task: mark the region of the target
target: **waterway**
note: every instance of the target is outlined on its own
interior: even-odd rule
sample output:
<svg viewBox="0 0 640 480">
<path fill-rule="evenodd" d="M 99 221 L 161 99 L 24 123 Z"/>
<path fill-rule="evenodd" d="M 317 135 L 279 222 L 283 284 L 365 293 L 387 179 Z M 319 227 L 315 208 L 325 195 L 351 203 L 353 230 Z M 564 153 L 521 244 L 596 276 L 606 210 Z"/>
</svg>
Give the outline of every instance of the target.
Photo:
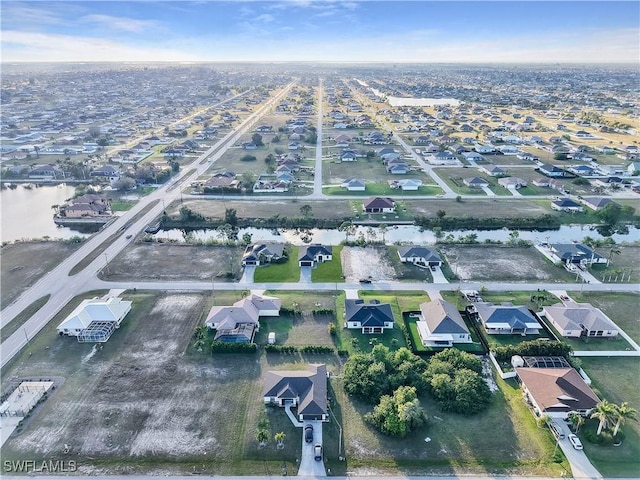
<svg viewBox="0 0 640 480">
<path fill-rule="evenodd" d="M 21 185 L 14 189 L 0 189 L 0 241 L 7 242 L 47 237 L 51 239 L 68 239 L 75 236 L 89 236 L 66 227 L 58 227 L 53 220 L 54 210 L 50 207 L 62 204 L 74 195 L 75 191 L 74 186 L 62 185 L 35 187 L 31 189 L 25 188 Z"/>
<path fill-rule="evenodd" d="M 252 228 L 241 228 L 238 233 L 240 239 L 246 232 L 252 236 L 252 241 L 266 241 L 285 242 L 297 245 L 304 245 L 311 242 L 332 245 L 337 245 L 346 239 L 345 233 L 334 229 L 312 229 L 308 230 L 288 229 L 280 229 L 276 230 Z M 357 227 L 354 234 L 349 237 L 352 242 L 361 236 L 368 241 L 384 241 L 388 244 L 400 243 L 433 244 L 436 240 L 434 232 L 430 230 L 423 230 L 418 227 L 410 225 L 400 225 L 387 228 L 384 232 L 376 227 Z M 604 238 L 589 226 L 579 225 L 575 226 L 563 226 L 558 230 L 540 231 L 518 231 L 518 239 L 539 243 L 545 242 L 556 243 L 569 243 L 575 241 L 581 241 L 587 236 L 597 239 Z M 153 238 L 166 239 L 182 242 L 189 241 L 205 242 L 213 240 L 223 240 L 215 229 L 192 231 L 185 235 L 185 231 L 178 229 L 159 231 Z M 453 235 L 456 239 L 470 234 L 475 234 L 479 242 L 490 240 L 508 241 L 512 231 L 506 229 L 496 230 L 457 231 L 445 232 L 445 236 Z M 611 237 L 617 242 L 631 242 L 640 240 L 640 230 L 631 226 L 627 235 L 616 234 Z"/>
</svg>

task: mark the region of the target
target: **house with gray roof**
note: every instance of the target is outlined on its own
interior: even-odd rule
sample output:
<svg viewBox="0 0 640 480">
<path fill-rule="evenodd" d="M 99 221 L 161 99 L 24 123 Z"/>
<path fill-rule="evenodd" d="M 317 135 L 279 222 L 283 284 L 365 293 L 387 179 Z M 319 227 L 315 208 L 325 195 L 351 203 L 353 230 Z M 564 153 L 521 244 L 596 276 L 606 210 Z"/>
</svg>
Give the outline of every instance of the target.
<svg viewBox="0 0 640 480">
<path fill-rule="evenodd" d="M 275 260 L 278 260 L 283 257 L 285 245 L 280 243 L 263 242 L 265 243 L 256 243 L 248 245 L 245 249 L 242 259 L 242 266 L 256 266 L 268 264 Z"/>
<path fill-rule="evenodd" d="M 599 309 L 588 303 L 579 303 L 568 301 L 543 308 L 543 314 L 559 332 L 563 337 L 582 337 L 582 336 L 599 338 L 606 337 L 614 337 L 618 335 L 619 331 L 617 325 L 605 314 Z"/>
<path fill-rule="evenodd" d="M 578 212 L 582 212 L 584 209 L 580 204 L 567 197 L 558 198 L 554 199 L 551 203 L 551 209 L 558 211 L 562 211 L 571 213 Z"/>
<path fill-rule="evenodd" d="M 423 346 L 450 347 L 455 343 L 471 343 L 472 341 L 470 333 L 460 313 L 454 305 L 441 299 L 437 299 L 429 302 L 425 302 L 420 305 L 420 319 L 416 323 L 417 329 Z"/>
<path fill-rule="evenodd" d="M 480 177 L 469 177 L 471 178 L 467 178 L 463 179 L 463 183 L 468 187 L 473 188 L 479 188 L 488 187 L 490 183 L 486 180 Z"/>
<path fill-rule="evenodd" d="M 263 391 L 263 399 L 265 404 L 274 404 L 281 407 L 289 405 L 297 408 L 298 419 L 302 421 L 319 420 L 325 422 L 329 421 L 327 405 L 327 372 L 325 364 L 307 364 L 307 370 L 268 371 L 265 380 Z"/>
<path fill-rule="evenodd" d="M 298 258 L 299 266 L 302 267 L 306 266 L 315 267 L 320 263 L 332 260 L 332 247 L 319 244 L 311 244 L 311 245 L 299 247 L 299 253 Z"/>
<path fill-rule="evenodd" d="M 365 191 L 366 188 L 365 181 L 361 179 L 355 178 L 347 180 L 343 182 L 341 186 L 349 191 Z"/>
<path fill-rule="evenodd" d="M 412 263 L 419 266 L 429 267 L 432 266 L 441 266 L 443 262 L 436 250 L 416 245 L 410 245 L 406 246 L 401 246 L 397 248 L 401 263 Z"/>
<path fill-rule="evenodd" d="M 487 164 L 489 165 L 484 165 L 479 167 L 479 170 L 487 174 L 487 175 L 495 177 L 504 176 L 508 175 L 506 171 L 500 167 L 497 166 L 492 164 Z"/>
<path fill-rule="evenodd" d="M 542 327 L 530 311 L 524 306 L 515 306 L 510 303 L 504 303 L 500 305 L 495 305 L 490 302 L 480 302 L 473 305 L 483 326 L 488 334 L 518 334 L 522 335 L 533 334 L 538 334 Z"/>
<path fill-rule="evenodd" d="M 261 295 L 252 294 L 236 302 L 231 306 L 213 306 L 208 313 L 205 323 L 208 329 L 217 331 L 213 340 L 234 343 L 248 343 L 253 342 L 255 334 L 259 329 L 259 318 L 265 316 L 278 316 L 280 312 L 281 302 L 280 298 Z"/>
<path fill-rule="evenodd" d="M 607 259 L 598 254 L 589 247 L 585 245 L 577 243 L 571 243 L 567 244 L 552 244 L 548 246 L 551 254 L 552 260 L 556 262 L 560 262 L 566 264 L 578 264 L 586 266 L 596 263 L 607 263 Z"/>
<path fill-rule="evenodd" d="M 389 303 L 381 303 L 377 300 L 371 300 L 369 304 L 360 299 L 347 299 L 345 302 L 345 316 L 346 328 L 355 329 L 361 329 L 363 334 L 370 334 L 383 333 L 384 330 L 393 328 L 394 322 L 393 314 Z"/>
<path fill-rule="evenodd" d="M 602 210 L 608 205 L 612 203 L 617 203 L 610 198 L 606 197 L 583 197 L 579 199 L 584 205 L 596 211 Z"/>
</svg>

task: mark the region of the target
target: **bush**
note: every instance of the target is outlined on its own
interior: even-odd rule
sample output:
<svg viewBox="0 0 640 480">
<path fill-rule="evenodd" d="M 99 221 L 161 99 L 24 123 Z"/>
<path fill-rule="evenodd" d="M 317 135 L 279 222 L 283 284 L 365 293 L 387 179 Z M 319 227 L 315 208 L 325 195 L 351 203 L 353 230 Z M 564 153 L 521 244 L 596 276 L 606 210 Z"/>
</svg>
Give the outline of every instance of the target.
<svg viewBox="0 0 640 480">
<path fill-rule="evenodd" d="M 301 353 L 322 354 L 328 354 L 335 353 L 334 348 L 327 346 L 322 346 L 308 345 L 300 348 L 299 350 Z"/>
<path fill-rule="evenodd" d="M 278 345 L 266 345 L 264 350 L 268 353 L 294 354 L 298 352 L 298 348 L 294 346 Z"/>
<path fill-rule="evenodd" d="M 336 334 L 336 327 L 335 323 L 331 322 L 328 325 L 328 332 L 331 336 L 335 336 Z"/>
<path fill-rule="evenodd" d="M 216 341 L 211 342 L 211 353 L 255 353 L 257 350 L 257 345 L 254 343 L 232 343 Z"/>
</svg>

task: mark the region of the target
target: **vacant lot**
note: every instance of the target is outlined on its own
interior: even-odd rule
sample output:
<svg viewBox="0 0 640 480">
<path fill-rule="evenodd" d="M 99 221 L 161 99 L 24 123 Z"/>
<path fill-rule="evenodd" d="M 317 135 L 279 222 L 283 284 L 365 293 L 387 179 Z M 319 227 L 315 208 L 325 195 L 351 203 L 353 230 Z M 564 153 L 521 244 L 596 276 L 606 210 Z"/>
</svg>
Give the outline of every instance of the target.
<svg viewBox="0 0 640 480">
<path fill-rule="evenodd" d="M 49 242 L 20 242 L 3 246 L 0 250 L 0 266 L 1 286 L 0 303 L 2 310 L 18 297 L 21 293 L 78 249 L 80 244 L 62 242 L 57 241 Z"/>
<path fill-rule="evenodd" d="M 627 283 L 640 281 L 640 247 L 636 246 L 615 246 L 620 253 L 611 255 L 611 248 L 603 247 L 600 248 L 596 247 L 595 251 L 606 258 L 610 258 L 610 266 L 600 265 L 593 266 L 591 271 L 596 277 L 605 282 L 625 282 Z"/>
<path fill-rule="evenodd" d="M 318 218 L 343 218 L 352 216 L 349 200 L 313 201 L 303 199 L 295 200 L 260 199 L 259 201 L 239 201 L 227 200 L 223 201 L 217 200 L 195 200 L 185 201 L 184 205 L 196 212 L 208 217 L 219 218 L 224 218 L 226 209 L 235 209 L 239 218 L 270 218 L 276 215 L 283 217 L 301 217 L 300 206 L 307 204 L 312 207 L 312 214 Z M 174 209 L 169 212 L 172 216 L 178 215 L 178 211 L 181 205 L 176 205 Z"/>
<path fill-rule="evenodd" d="M 129 246 L 114 259 L 109 262 L 108 269 L 103 269 L 100 276 L 106 280 L 121 281 L 148 281 L 152 280 L 165 281 L 199 280 L 232 281 L 240 278 L 242 247 L 206 246 L 193 246 L 181 244 L 149 243 L 136 243 Z"/>
<path fill-rule="evenodd" d="M 508 247 L 477 245 L 443 246 L 440 250 L 445 255 L 452 270 L 461 280 L 474 281 L 495 281 L 518 282 L 536 281 L 553 282 L 568 282 L 573 278 L 567 271 L 546 261 L 542 255 L 533 247 Z"/>
<path fill-rule="evenodd" d="M 425 201 L 407 199 L 403 201 L 411 215 L 434 217 L 439 210 L 444 210 L 449 217 L 459 217 L 472 216 L 478 218 L 503 217 L 537 217 L 549 212 L 549 210 L 532 202 L 517 200 L 506 198 L 499 198 L 491 199 L 480 198 L 471 200 L 464 200 L 460 202 L 451 201 L 446 199 Z"/>
<path fill-rule="evenodd" d="M 351 247 L 347 246 L 342 249 L 341 255 L 343 272 L 346 282 L 356 282 L 360 279 L 370 279 L 373 281 L 387 281 L 395 279 L 395 270 L 389 260 L 388 255 L 387 247 Z"/>
</svg>

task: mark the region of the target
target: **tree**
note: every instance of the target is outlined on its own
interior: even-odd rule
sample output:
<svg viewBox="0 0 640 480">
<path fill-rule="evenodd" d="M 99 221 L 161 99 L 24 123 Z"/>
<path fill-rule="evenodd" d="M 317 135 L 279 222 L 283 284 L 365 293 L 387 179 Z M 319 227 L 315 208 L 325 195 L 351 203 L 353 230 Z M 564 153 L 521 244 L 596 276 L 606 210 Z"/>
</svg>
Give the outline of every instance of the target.
<svg viewBox="0 0 640 480">
<path fill-rule="evenodd" d="M 386 239 L 385 237 L 388 230 L 388 226 L 386 224 L 382 224 L 379 226 L 379 230 L 382 236 L 382 242 L 383 244 L 386 243 Z"/>
<path fill-rule="evenodd" d="M 352 222 L 348 221 L 343 221 L 338 228 L 338 231 L 346 233 L 345 234 L 345 241 L 348 242 L 349 240 L 349 236 L 354 234 L 356 230 L 356 228 L 353 224 Z"/>
<path fill-rule="evenodd" d="M 303 216 L 303 217 L 307 218 L 312 216 L 312 209 L 311 205 L 307 204 L 305 204 L 300 207 L 300 212 Z"/>
<path fill-rule="evenodd" d="M 609 428 L 613 424 L 616 412 L 616 406 L 606 400 L 599 402 L 591 413 L 591 418 L 595 418 L 599 420 L 598 428 L 596 434 L 600 435 L 603 429 Z"/>
<path fill-rule="evenodd" d="M 237 213 L 236 209 L 232 208 L 227 208 L 226 210 L 225 208 L 225 213 L 224 222 L 232 226 L 236 226 L 238 222 Z"/>
<path fill-rule="evenodd" d="M 629 407 L 627 402 L 623 402 L 619 405 L 614 405 L 614 412 L 615 424 L 613 434 L 614 438 L 616 436 L 619 430 L 620 426 L 624 424 L 627 419 L 632 419 L 636 418 L 637 411 L 633 408 Z"/>
<path fill-rule="evenodd" d="M 269 434 L 266 430 L 262 429 L 261 429 L 257 431 L 256 435 L 256 439 L 258 442 L 260 447 L 264 447 L 269 440 Z"/>
<path fill-rule="evenodd" d="M 427 421 L 427 417 L 417 397 L 415 387 L 403 386 L 395 390 L 392 396 L 388 395 L 383 395 L 373 411 L 366 414 L 364 418 L 369 423 L 386 435 L 390 435 L 403 437 L 411 431 L 424 425 Z"/>
<path fill-rule="evenodd" d="M 278 448 L 279 449 L 285 448 L 284 447 L 284 439 L 286 438 L 286 434 L 283 432 L 279 432 L 274 435 L 274 440 L 276 440 Z"/>
<path fill-rule="evenodd" d="M 256 145 L 257 146 L 262 146 L 264 145 L 261 134 L 255 133 L 252 136 L 252 143 Z"/>
<path fill-rule="evenodd" d="M 607 265 L 609 265 L 614 255 L 619 255 L 622 253 L 621 252 L 620 248 L 616 246 L 612 246 L 609 251 L 609 255 L 607 259 Z"/>
<path fill-rule="evenodd" d="M 129 191 L 133 189 L 135 187 L 136 183 L 134 179 L 129 177 L 122 177 L 114 183 L 113 188 L 114 188 L 119 191 Z"/>
<path fill-rule="evenodd" d="M 258 159 L 253 155 L 247 154 L 240 158 L 241 161 L 246 162 L 256 161 Z"/>
<path fill-rule="evenodd" d="M 436 213 L 437 218 L 441 220 L 442 219 L 446 216 L 446 211 L 442 210 L 438 210 Z"/>
<path fill-rule="evenodd" d="M 584 424 L 585 420 L 583 416 L 579 414 L 574 412 L 569 415 L 569 419 L 574 428 L 575 433 L 578 433 L 581 426 Z"/>
<path fill-rule="evenodd" d="M 244 233 L 242 237 L 242 244 L 247 245 L 251 244 L 252 240 L 252 234 L 248 233 Z"/>
</svg>

